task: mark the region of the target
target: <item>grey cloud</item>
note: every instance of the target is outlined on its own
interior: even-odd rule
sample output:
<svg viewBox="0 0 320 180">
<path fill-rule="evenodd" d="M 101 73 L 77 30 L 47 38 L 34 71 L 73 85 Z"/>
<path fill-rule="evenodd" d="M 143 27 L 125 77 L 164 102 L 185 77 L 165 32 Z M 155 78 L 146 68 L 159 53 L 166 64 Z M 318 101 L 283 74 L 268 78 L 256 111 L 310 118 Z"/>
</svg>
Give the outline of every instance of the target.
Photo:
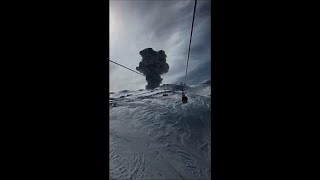
<svg viewBox="0 0 320 180">
<path fill-rule="evenodd" d="M 157 0 L 123 0 L 119 1 L 110 1 L 110 10 L 115 12 L 115 22 L 122 27 L 113 31 L 114 34 L 110 34 L 110 59 L 134 69 L 141 59 L 139 52 L 146 47 L 150 47 L 156 50 L 165 50 L 167 57 L 167 62 L 170 66 L 170 71 L 162 76 L 164 83 L 173 83 L 183 75 L 185 71 L 192 16 L 194 1 L 179 0 L 175 1 Z M 206 73 L 201 73 L 203 70 L 201 66 L 205 63 L 211 64 L 210 53 L 211 49 L 210 44 L 211 39 L 210 36 L 210 1 L 198 0 L 192 43 L 189 66 L 189 72 L 199 72 L 198 79 L 201 79 Z M 112 71 L 110 75 L 110 88 L 114 91 L 124 89 L 137 89 L 145 86 L 145 82 L 144 77 L 140 77 L 132 72 L 124 70 L 119 67 L 109 66 Z M 206 71 L 209 77 L 208 71 Z"/>
</svg>

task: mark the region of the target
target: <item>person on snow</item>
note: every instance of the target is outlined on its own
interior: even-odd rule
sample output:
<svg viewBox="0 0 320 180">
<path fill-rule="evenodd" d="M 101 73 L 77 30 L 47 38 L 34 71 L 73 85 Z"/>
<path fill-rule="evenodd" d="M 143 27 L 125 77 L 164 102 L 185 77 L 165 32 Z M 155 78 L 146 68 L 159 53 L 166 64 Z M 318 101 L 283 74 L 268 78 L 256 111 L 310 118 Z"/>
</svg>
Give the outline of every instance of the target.
<svg viewBox="0 0 320 180">
<path fill-rule="evenodd" d="M 183 103 L 187 103 L 188 99 L 188 97 L 184 95 L 186 94 L 183 92 L 182 93 L 182 101 Z"/>
</svg>

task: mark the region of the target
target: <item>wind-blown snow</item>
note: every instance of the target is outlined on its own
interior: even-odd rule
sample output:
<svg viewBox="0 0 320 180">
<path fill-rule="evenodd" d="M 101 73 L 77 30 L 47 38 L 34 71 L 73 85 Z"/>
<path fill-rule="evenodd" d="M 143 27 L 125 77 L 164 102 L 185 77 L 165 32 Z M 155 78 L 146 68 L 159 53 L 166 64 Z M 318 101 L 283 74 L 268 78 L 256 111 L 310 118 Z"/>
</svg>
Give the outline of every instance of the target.
<svg viewBox="0 0 320 180">
<path fill-rule="evenodd" d="M 152 92 L 147 90 L 133 91 L 123 91 L 116 93 L 110 94 L 110 100 L 109 104 L 110 112 L 110 150 L 109 154 L 110 162 L 110 175 L 112 179 L 209 179 L 211 174 L 210 149 L 211 110 L 210 83 L 204 83 L 197 86 L 191 87 L 186 91 L 188 98 L 188 103 L 184 104 L 181 101 L 181 91 L 167 92 L 168 96 L 163 96 L 164 90 L 160 88 Z"/>
</svg>

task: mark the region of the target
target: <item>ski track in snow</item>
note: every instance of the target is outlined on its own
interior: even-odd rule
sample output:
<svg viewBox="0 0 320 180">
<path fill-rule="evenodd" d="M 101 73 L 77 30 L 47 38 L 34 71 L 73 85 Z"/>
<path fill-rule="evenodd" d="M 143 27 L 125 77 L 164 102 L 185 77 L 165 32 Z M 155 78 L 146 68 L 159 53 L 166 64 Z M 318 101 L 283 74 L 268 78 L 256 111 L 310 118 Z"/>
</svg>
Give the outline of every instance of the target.
<svg viewBox="0 0 320 180">
<path fill-rule="evenodd" d="M 163 90 L 159 90 L 151 92 L 145 91 L 134 91 L 123 93 L 123 92 L 112 94 L 109 104 L 110 112 L 110 150 L 109 154 L 110 164 L 110 178 L 115 179 L 210 179 L 210 150 L 211 107 L 210 91 L 210 85 L 200 85 L 187 91 L 188 103 L 184 104 L 181 101 L 181 92 L 168 93 L 168 96 L 163 96 Z"/>
</svg>

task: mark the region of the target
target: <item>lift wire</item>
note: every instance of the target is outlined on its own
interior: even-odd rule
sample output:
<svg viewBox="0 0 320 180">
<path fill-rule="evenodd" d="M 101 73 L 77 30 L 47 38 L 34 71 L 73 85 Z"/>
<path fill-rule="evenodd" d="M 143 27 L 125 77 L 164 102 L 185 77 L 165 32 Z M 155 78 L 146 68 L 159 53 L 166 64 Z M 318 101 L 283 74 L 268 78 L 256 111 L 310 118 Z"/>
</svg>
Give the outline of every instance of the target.
<svg viewBox="0 0 320 180">
<path fill-rule="evenodd" d="M 127 69 L 140 75 L 146 77 L 145 75 L 138 72 L 134 70 L 132 70 L 132 69 L 120 64 L 115 62 L 111 60 L 108 60 L 111 62 L 122 67 Z M 148 77 L 152 79 L 154 78 L 150 77 Z M 163 84 L 165 83 L 160 83 Z"/>
<path fill-rule="evenodd" d="M 145 76 L 145 75 L 138 72 L 127 67 L 115 62 L 111 60 L 108 60 L 111 62 L 118 65 L 123 67 L 138 74 L 144 76 Z"/>
<path fill-rule="evenodd" d="M 191 44 L 192 38 L 192 36 L 194 21 L 196 8 L 197 0 L 195 0 L 195 2 L 193 16 L 191 31 L 190 39 L 189 43 L 188 56 L 187 60 L 186 73 L 184 82 L 183 87 L 183 91 L 186 83 L 187 73 L 189 59 L 190 51 Z"/>
</svg>

